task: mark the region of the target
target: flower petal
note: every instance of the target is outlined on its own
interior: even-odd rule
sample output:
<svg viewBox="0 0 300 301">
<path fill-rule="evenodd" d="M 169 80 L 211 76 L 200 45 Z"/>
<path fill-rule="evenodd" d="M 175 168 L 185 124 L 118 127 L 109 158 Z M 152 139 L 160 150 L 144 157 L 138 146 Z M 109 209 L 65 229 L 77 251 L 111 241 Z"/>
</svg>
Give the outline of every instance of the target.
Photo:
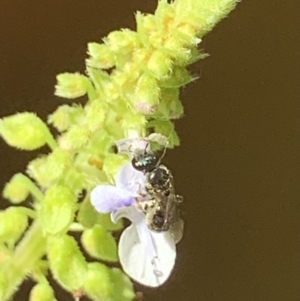
<svg viewBox="0 0 300 301">
<path fill-rule="evenodd" d="M 133 279 L 143 285 L 153 287 L 161 286 L 169 277 L 174 266 L 176 257 L 176 250 L 174 242 L 169 232 L 162 232 L 158 233 L 150 231 L 144 222 L 137 224 L 133 224 L 124 230 L 121 236 L 119 244 L 119 256 L 121 264 L 125 272 Z"/>
<path fill-rule="evenodd" d="M 132 191 L 132 193 L 138 196 L 144 189 L 146 178 L 146 176 L 141 172 L 133 168 L 132 163 L 128 163 L 123 166 L 122 166 L 117 174 L 115 180 L 117 188 L 118 187 Z"/>
<path fill-rule="evenodd" d="M 145 216 L 144 213 L 138 210 L 137 210 L 135 206 L 128 206 L 130 207 L 126 207 L 120 208 L 117 210 L 111 213 L 111 219 L 115 224 L 121 218 L 126 218 L 130 220 L 131 222 L 135 223 L 139 223 L 145 220 Z"/>
<path fill-rule="evenodd" d="M 127 138 L 120 140 L 116 141 L 115 143 L 118 149 L 118 152 L 121 153 L 125 153 L 129 155 L 129 157 L 132 157 L 133 153 L 139 150 L 149 151 L 150 149 L 150 145 L 148 140 L 147 139 L 147 138 L 136 137 L 134 138 Z"/>
<path fill-rule="evenodd" d="M 122 207 L 132 205 L 135 200 L 135 195 L 130 191 L 126 189 L 109 185 L 99 185 L 92 190 L 90 196 L 92 204 L 98 212 L 105 213 L 112 212 Z"/>
</svg>

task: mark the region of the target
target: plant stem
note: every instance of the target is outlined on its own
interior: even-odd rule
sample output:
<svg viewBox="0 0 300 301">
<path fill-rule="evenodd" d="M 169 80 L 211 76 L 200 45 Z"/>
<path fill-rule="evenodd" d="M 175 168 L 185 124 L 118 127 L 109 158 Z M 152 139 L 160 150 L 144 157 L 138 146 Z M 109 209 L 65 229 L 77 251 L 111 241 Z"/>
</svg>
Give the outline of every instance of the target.
<svg viewBox="0 0 300 301">
<path fill-rule="evenodd" d="M 4 268 L 4 272 L 7 277 L 7 286 L 6 290 L 4 294 L 4 301 L 9 300 L 22 282 L 26 276 L 32 269 L 37 261 L 45 254 L 46 250 L 46 240 L 43 235 L 41 225 L 37 219 L 31 226 L 19 244 L 10 260 L 7 263 Z"/>
</svg>

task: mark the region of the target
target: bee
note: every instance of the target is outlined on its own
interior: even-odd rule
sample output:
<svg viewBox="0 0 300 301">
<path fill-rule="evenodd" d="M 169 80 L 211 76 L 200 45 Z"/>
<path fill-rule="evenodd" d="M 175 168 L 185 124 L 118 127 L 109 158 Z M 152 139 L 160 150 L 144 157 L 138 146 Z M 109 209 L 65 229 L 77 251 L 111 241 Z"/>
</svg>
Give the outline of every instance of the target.
<svg viewBox="0 0 300 301">
<path fill-rule="evenodd" d="M 179 242 L 182 237 L 183 231 L 183 221 L 180 216 L 180 212 L 179 205 L 183 199 L 181 196 L 175 194 L 173 180 L 173 176 L 170 170 L 165 165 L 161 164 L 161 157 L 157 154 L 149 150 L 140 151 L 135 152 L 132 161 L 132 166 L 146 175 L 146 189 L 150 197 L 150 200 L 141 202 L 141 208 L 146 216 L 146 222 L 150 230 L 157 231 L 155 232 L 169 231 L 173 237 L 175 242 Z"/>
</svg>

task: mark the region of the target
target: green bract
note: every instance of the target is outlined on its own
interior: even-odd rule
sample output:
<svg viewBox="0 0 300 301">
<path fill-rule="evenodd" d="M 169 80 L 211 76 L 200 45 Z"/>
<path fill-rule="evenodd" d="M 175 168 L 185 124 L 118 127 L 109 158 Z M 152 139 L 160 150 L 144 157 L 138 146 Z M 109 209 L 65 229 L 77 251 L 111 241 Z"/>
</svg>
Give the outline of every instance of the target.
<svg viewBox="0 0 300 301">
<path fill-rule="evenodd" d="M 0 133 L 5 141 L 10 145 L 17 148 L 24 150 L 33 150 L 39 148 L 47 143 L 49 143 L 49 139 L 52 137 L 47 127 L 44 122 L 33 113 L 25 112 L 26 113 L 21 113 L 4 118 L 0 120 Z"/>
<path fill-rule="evenodd" d="M 116 242 L 113 236 L 100 225 L 96 225 L 90 229 L 86 229 L 83 233 L 81 239 L 82 239 L 82 243 L 86 250 L 92 257 L 103 260 L 110 261 L 118 261 L 117 248 Z"/>
<path fill-rule="evenodd" d="M 46 191 L 45 197 L 41 205 L 40 212 L 40 217 L 43 229 L 45 231 L 52 234 L 56 234 L 60 232 L 66 231 L 73 220 L 75 211 L 75 206 L 77 199 L 75 194 L 71 190 L 66 187 L 58 185 L 54 185 Z"/>
<path fill-rule="evenodd" d="M 48 241 L 47 250 L 47 254 L 51 271 L 55 279 L 68 291 L 73 292 L 82 288 L 84 282 L 87 275 L 87 264 L 84 257 L 79 248 L 74 238 L 70 236 L 66 235 L 54 237 L 49 237 Z"/>
<path fill-rule="evenodd" d="M 23 212 L 21 208 L 15 207 L 11 207 L 3 211 L 0 211 L 0 242 L 14 242 L 18 240 L 26 228 L 28 224 L 28 220 L 26 215 Z"/>
<path fill-rule="evenodd" d="M 56 301 L 53 290 L 49 284 L 50 283 L 44 282 L 46 283 L 39 283 L 34 286 L 31 291 L 29 301 Z"/>
<path fill-rule="evenodd" d="M 23 174 L 19 173 L 15 175 L 11 178 L 11 179 L 5 186 L 3 192 L 3 196 L 8 199 L 13 203 L 20 203 L 24 201 L 28 196 L 29 194 L 29 190 L 27 178 L 23 175 Z"/>
<path fill-rule="evenodd" d="M 110 301 L 128 301 L 133 300 L 135 295 L 133 290 L 133 286 L 128 277 L 118 269 L 115 268 L 111 269 L 104 265 L 99 263 L 92 263 L 88 265 L 88 275 L 84 284 L 84 289 L 88 296 L 92 298 L 92 300 L 99 301 L 103 300 Z"/>
</svg>

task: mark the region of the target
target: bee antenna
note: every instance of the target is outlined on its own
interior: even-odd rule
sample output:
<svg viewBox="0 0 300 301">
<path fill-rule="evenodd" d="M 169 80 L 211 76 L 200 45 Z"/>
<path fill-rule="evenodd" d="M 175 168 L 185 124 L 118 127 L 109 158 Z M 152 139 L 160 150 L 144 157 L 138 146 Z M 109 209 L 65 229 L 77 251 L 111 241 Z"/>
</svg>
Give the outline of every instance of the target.
<svg viewBox="0 0 300 301">
<path fill-rule="evenodd" d="M 165 156 L 168 145 L 168 140 L 164 148 L 163 153 L 161 156 L 160 160 Z"/>
<path fill-rule="evenodd" d="M 147 143 L 144 150 L 144 154 L 148 153 L 147 152 L 147 149 L 149 145 L 149 142 L 147 142 Z"/>
</svg>

